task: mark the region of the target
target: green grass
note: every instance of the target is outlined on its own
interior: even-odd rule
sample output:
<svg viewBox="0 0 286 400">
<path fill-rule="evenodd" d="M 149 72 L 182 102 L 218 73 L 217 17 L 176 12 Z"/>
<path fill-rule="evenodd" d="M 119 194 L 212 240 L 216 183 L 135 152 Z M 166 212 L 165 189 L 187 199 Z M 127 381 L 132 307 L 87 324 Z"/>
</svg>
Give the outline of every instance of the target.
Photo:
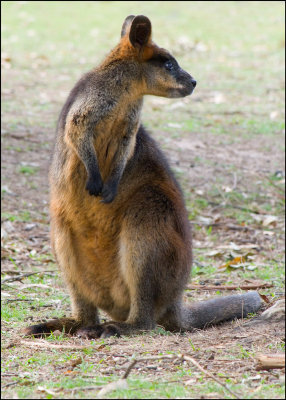
<svg viewBox="0 0 286 400">
<path fill-rule="evenodd" d="M 133 376 L 127 379 L 128 385 L 128 389 L 109 392 L 106 398 L 189 398 L 196 397 L 196 390 L 193 385 L 185 386 L 178 384 L 182 378 L 180 374 L 174 374 L 172 381 L 179 381 L 170 383 L 162 380 L 157 380 L 153 382 L 149 382 L 143 379 Z M 56 384 L 48 382 L 41 382 L 41 386 L 56 393 L 57 398 L 67 398 L 64 394 L 64 389 L 67 389 L 66 395 L 73 393 L 73 398 L 93 398 L 99 390 L 85 390 L 85 387 L 96 386 L 101 387 L 112 381 L 117 381 L 118 377 L 115 376 L 111 377 L 96 377 L 89 381 L 87 379 L 75 378 L 71 381 L 68 377 L 62 379 Z M 216 393 L 224 398 L 234 398 L 229 393 L 216 383 L 209 380 L 200 381 L 200 390 L 201 396 L 211 393 Z M 267 399 L 273 390 L 281 396 L 283 396 L 283 388 L 275 384 L 267 384 L 267 382 L 262 382 L 264 387 L 259 390 L 259 398 Z M 33 386 L 36 387 L 35 382 L 28 379 L 22 379 L 22 388 L 16 392 L 20 398 L 29 398 Z M 238 384 L 229 378 L 226 382 L 229 388 L 239 393 L 244 390 L 243 384 Z M 242 398 L 248 399 L 257 398 L 257 391 L 256 395 L 251 393 Z M 44 398 L 54 398 L 54 396 L 46 394 Z M 244 379 L 250 378 L 246 374 Z M 72 388 L 77 389 L 72 393 Z M 58 387 L 63 390 L 57 391 Z"/>
<path fill-rule="evenodd" d="M 20 221 L 27 222 L 31 220 L 31 215 L 29 211 L 25 210 L 26 211 L 23 211 L 18 214 L 13 214 L 9 212 L 2 212 L 1 215 L 1 219 L 4 220 L 8 220 L 12 222 L 16 221 Z"/>
<path fill-rule="evenodd" d="M 23 166 L 19 168 L 19 172 L 27 175 L 33 175 L 37 172 L 37 168 L 26 165 L 27 166 Z"/>
</svg>

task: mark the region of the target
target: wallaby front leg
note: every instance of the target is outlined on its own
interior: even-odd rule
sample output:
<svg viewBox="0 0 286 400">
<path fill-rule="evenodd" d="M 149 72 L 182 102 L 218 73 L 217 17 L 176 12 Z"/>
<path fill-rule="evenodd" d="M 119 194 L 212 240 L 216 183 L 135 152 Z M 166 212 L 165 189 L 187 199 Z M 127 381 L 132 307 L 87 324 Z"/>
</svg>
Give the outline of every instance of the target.
<svg viewBox="0 0 286 400">
<path fill-rule="evenodd" d="M 129 137 L 125 136 L 127 137 L 123 137 L 118 145 L 118 148 L 112 161 L 112 169 L 110 175 L 106 181 L 103 186 L 102 193 L 102 203 L 111 203 L 114 199 L 117 193 L 119 184 L 125 168 L 127 162 L 133 149 L 135 141 L 135 137 Z"/>
<path fill-rule="evenodd" d="M 79 123 L 79 117 L 74 116 L 67 126 L 65 134 L 65 139 L 68 145 L 72 147 L 85 166 L 87 173 L 87 177 L 86 188 L 91 196 L 92 195 L 97 196 L 101 194 L 103 186 L 103 183 L 98 164 L 96 153 L 94 147 L 93 140 L 94 124 L 88 123 L 87 127 L 85 120 L 80 119 Z"/>
</svg>

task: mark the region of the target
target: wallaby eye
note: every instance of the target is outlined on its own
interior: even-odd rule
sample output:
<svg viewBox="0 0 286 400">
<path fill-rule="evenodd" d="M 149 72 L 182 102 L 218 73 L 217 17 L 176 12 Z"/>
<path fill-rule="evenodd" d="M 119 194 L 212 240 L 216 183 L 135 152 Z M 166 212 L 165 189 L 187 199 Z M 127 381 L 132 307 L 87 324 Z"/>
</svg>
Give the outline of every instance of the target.
<svg viewBox="0 0 286 400">
<path fill-rule="evenodd" d="M 169 60 L 164 63 L 164 67 L 169 71 L 173 71 L 175 67 L 174 63 L 170 60 Z"/>
</svg>

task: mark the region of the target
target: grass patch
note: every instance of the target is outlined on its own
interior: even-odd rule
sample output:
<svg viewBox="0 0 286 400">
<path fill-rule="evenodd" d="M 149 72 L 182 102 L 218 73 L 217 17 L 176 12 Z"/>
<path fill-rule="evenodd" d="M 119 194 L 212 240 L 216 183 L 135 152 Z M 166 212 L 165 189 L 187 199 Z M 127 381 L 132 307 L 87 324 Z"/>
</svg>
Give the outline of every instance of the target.
<svg viewBox="0 0 286 400">
<path fill-rule="evenodd" d="M 28 211 L 23 211 L 16 215 L 8 212 L 2 212 L 1 215 L 1 219 L 4 220 L 8 220 L 12 222 L 16 221 L 27 222 L 31 220 L 31 213 Z"/>
<path fill-rule="evenodd" d="M 19 172 L 24 174 L 27 175 L 33 175 L 37 172 L 37 168 L 31 166 L 25 165 L 27 166 L 23 166 L 19 168 Z"/>
</svg>

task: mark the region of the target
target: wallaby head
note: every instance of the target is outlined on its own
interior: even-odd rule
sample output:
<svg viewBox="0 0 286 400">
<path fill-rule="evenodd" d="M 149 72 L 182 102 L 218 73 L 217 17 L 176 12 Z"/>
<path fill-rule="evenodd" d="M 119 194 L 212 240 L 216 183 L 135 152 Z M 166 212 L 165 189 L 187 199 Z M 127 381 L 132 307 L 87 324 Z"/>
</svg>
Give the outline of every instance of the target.
<svg viewBox="0 0 286 400">
<path fill-rule="evenodd" d="M 181 68 L 175 58 L 166 50 L 156 45 L 152 40 L 152 28 L 150 20 L 146 16 L 140 15 L 136 16 L 130 15 L 124 21 L 121 32 L 121 39 L 119 44 L 111 53 L 106 61 L 114 63 L 116 60 L 127 63 L 136 71 L 137 79 L 136 91 L 138 92 L 138 96 L 147 95 L 153 95 L 171 98 L 184 97 L 192 93 L 196 85 L 196 80 L 189 74 Z"/>
</svg>

